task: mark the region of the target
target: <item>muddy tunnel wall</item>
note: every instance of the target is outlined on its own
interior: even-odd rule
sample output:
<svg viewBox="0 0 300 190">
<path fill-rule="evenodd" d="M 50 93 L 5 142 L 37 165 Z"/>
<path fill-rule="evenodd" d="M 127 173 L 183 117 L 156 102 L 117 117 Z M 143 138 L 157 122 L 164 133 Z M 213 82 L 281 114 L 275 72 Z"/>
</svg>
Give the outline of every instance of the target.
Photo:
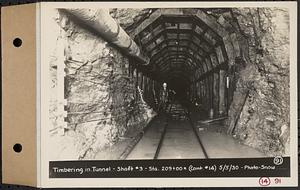
<svg viewBox="0 0 300 190">
<path fill-rule="evenodd" d="M 145 128 L 150 121 L 156 114 L 155 110 L 160 98 L 159 94 L 162 84 L 166 81 L 174 89 L 178 88 L 187 90 L 183 93 L 192 107 L 203 109 L 206 117 L 211 119 L 226 118 L 224 126 L 228 134 L 241 143 L 252 147 L 268 155 L 289 154 L 289 63 L 289 30 L 289 16 L 287 10 L 272 8 L 243 8 L 221 9 L 171 9 L 167 10 L 159 9 L 110 9 L 110 14 L 127 34 L 132 38 L 141 50 L 141 53 L 150 58 L 150 63 L 145 65 L 106 40 L 69 16 L 58 11 L 53 12 L 56 34 L 53 35 L 53 56 L 50 63 L 51 87 L 51 117 L 52 125 L 51 134 L 53 142 L 60 151 L 54 158 L 67 156 L 78 159 L 94 159 L 98 152 L 117 143 L 129 133 L 132 134 Z M 174 34 L 178 42 L 172 45 L 170 41 L 171 37 L 161 31 L 157 31 L 164 38 L 156 37 L 156 27 L 172 33 L 172 29 L 197 33 L 198 27 L 201 40 L 211 41 L 211 51 L 205 53 L 205 48 L 200 45 L 191 37 L 182 35 L 183 40 L 195 41 L 186 43 L 188 49 L 184 50 L 179 33 Z M 180 12 L 182 20 L 190 20 L 182 16 L 196 17 L 200 25 L 173 24 L 169 17 L 178 16 Z M 169 51 L 164 52 L 163 44 L 159 46 L 160 40 L 168 41 L 166 46 L 171 46 L 177 54 L 174 59 Z M 200 56 L 184 57 L 177 56 L 180 48 L 187 52 L 193 51 Z M 157 21 L 154 17 L 171 23 L 152 24 Z M 58 102 L 56 97 L 63 97 L 64 102 Z M 151 42 L 144 42 L 143 39 L 156 39 Z M 60 85 L 59 81 L 64 81 L 64 86 Z M 153 44 L 151 49 L 146 46 Z M 188 50 L 195 43 L 195 51 L 192 47 Z M 63 93 L 58 89 L 65 89 Z M 203 58 L 200 51 L 204 52 Z M 60 77 L 62 72 L 65 77 Z"/>
</svg>

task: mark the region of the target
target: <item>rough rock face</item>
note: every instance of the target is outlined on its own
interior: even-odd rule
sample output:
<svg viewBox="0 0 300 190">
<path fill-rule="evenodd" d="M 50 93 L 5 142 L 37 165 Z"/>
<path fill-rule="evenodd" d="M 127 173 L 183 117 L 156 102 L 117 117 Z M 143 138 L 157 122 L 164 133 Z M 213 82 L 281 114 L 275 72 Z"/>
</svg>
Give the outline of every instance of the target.
<svg viewBox="0 0 300 190">
<path fill-rule="evenodd" d="M 110 10 L 110 14 L 120 25 L 123 28 L 129 33 L 144 20 L 148 18 L 149 16 L 153 11 L 152 9 L 146 8 L 134 9 L 130 8 L 130 9 L 123 8 L 117 9 L 116 8 Z"/>
<path fill-rule="evenodd" d="M 120 137 L 124 136 L 128 130 L 143 128 L 153 116 L 151 110 L 135 97 L 136 90 L 133 79 L 129 77 L 128 71 L 129 60 L 109 44 L 99 37 L 82 28 L 81 26 L 68 19 L 65 15 L 60 14 L 57 20 L 57 26 L 61 32 L 57 40 L 57 44 L 62 40 L 64 41 L 65 77 L 65 91 L 64 95 L 67 102 L 65 109 L 67 112 L 67 128 L 64 136 L 60 136 L 55 129 L 58 127 L 55 115 L 57 107 L 54 96 L 50 104 L 52 117 L 52 139 L 58 139 L 59 144 L 57 148 L 60 150 L 61 154 L 56 156 L 63 158 L 82 159 L 92 159 L 100 151 L 104 148 L 112 145 L 118 141 Z M 57 83 L 57 64 L 64 64 L 64 63 L 52 61 L 50 70 L 51 72 L 52 85 L 51 89 L 55 95 Z M 62 52 L 56 48 L 53 57 L 57 57 Z"/>
<path fill-rule="evenodd" d="M 236 88 L 229 114 L 229 118 L 233 121 L 239 113 L 240 106 L 237 104 L 244 104 L 240 114 L 236 123 L 235 133 L 236 137 L 246 144 L 260 150 L 269 155 L 289 154 L 289 112 L 289 40 L 289 16 L 286 10 L 271 8 L 266 8 L 248 9 L 233 9 L 233 13 L 239 24 L 241 32 L 247 39 L 249 50 L 249 60 L 244 68 L 239 70 Z"/>
</svg>

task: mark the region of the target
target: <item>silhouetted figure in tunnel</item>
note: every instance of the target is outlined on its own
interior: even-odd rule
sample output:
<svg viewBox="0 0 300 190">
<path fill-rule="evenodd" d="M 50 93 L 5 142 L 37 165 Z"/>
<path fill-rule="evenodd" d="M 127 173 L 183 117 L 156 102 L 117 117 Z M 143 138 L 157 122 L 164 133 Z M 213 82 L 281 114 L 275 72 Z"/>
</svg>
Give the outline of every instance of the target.
<svg viewBox="0 0 300 190">
<path fill-rule="evenodd" d="M 159 106 L 158 110 L 159 114 L 165 114 L 168 106 L 169 98 L 169 94 L 167 88 L 167 83 L 163 83 L 163 87 L 161 91 L 160 92 L 160 96 L 159 94 L 160 100 L 159 104 L 158 108 Z"/>
</svg>

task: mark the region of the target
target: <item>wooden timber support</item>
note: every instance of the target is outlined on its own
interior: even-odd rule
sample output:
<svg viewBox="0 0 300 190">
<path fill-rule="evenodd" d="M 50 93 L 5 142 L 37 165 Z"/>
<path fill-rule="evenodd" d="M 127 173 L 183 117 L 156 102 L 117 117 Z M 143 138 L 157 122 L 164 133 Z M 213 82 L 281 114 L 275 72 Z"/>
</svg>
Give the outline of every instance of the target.
<svg viewBox="0 0 300 190">
<path fill-rule="evenodd" d="M 212 74 L 219 71 L 220 70 L 226 70 L 228 69 L 228 65 L 227 62 L 224 62 L 218 65 L 212 69 L 203 74 L 197 79 L 194 81 L 194 83 L 202 80 L 206 78 Z"/>
</svg>

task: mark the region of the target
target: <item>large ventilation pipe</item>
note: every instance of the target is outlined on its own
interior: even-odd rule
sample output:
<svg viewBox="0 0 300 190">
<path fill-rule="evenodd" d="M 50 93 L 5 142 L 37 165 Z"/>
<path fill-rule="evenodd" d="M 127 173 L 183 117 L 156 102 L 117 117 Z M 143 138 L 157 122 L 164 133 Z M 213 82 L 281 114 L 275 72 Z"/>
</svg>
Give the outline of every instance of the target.
<svg viewBox="0 0 300 190">
<path fill-rule="evenodd" d="M 59 11 L 64 13 L 72 19 L 74 19 L 79 22 L 92 29 L 104 39 L 109 42 L 115 45 L 129 55 L 134 57 L 146 65 L 149 63 L 149 58 L 143 55 L 142 54 L 139 47 L 137 45 L 125 31 L 121 27 L 109 14 L 109 9 L 59 9 Z"/>
</svg>

